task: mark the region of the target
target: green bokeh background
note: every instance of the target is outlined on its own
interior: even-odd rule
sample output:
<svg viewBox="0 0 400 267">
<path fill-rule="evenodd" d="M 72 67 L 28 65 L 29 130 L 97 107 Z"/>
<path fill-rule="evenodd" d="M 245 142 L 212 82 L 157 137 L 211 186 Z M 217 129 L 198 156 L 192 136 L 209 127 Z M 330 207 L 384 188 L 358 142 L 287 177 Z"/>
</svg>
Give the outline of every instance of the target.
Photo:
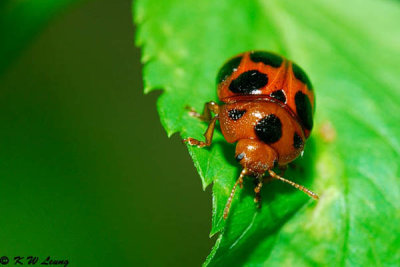
<svg viewBox="0 0 400 267">
<path fill-rule="evenodd" d="M 0 256 L 35 256 L 69 260 L 71 266 L 196 266 L 203 262 L 214 241 L 208 238 L 211 219 L 211 199 L 209 191 L 205 193 L 201 190 L 201 183 L 185 148 L 176 135 L 169 140 L 159 122 L 155 104 L 158 94 L 144 96 L 139 57 L 141 51 L 134 46 L 134 29 L 132 24 L 130 0 L 93 0 L 73 5 L 56 16 L 26 47 L 0 77 L 0 114 L 1 118 L 0 143 Z"/>
</svg>

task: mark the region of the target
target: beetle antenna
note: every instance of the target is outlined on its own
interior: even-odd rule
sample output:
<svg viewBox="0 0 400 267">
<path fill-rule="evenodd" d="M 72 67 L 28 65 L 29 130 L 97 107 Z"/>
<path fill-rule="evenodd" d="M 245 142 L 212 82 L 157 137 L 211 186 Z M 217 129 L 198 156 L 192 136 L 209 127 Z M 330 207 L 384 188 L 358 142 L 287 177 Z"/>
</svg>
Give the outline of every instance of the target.
<svg viewBox="0 0 400 267">
<path fill-rule="evenodd" d="M 312 198 L 317 200 L 319 199 L 318 195 L 310 190 L 303 186 L 293 182 L 293 181 L 288 180 L 278 175 L 274 172 L 272 170 L 268 170 L 270 176 L 274 178 L 282 181 L 289 184 L 298 189 L 302 191 Z"/>
<path fill-rule="evenodd" d="M 236 191 L 237 185 L 240 184 L 240 188 L 242 188 L 243 181 L 243 177 L 247 174 L 247 169 L 245 168 L 241 171 L 240 175 L 232 189 L 231 193 L 229 197 L 226 205 L 224 210 L 223 217 L 225 219 L 227 219 L 228 215 L 232 202 L 234 196 Z"/>
</svg>

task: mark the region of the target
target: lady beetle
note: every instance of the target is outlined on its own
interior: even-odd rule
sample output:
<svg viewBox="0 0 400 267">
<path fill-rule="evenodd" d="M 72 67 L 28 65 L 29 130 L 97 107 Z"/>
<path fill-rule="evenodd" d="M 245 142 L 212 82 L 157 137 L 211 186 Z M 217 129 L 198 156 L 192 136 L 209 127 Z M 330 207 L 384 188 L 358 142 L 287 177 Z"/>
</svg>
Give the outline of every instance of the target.
<svg viewBox="0 0 400 267">
<path fill-rule="evenodd" d="M 304 71 L 296 64 L 282 57 L 272 53 L 263 51 L 251 51 L 237 55 L 226 62 L 219 71 L 217 78 L 218 98 L 223 104 L 212 102 L 207 102 L 202 115 L 192 110 L 190 114 L 205 121 L 209 121 L 209 125 L 204 135 L 205 141 L 200 141 L 190 137 L 182 141 L 200 147 L 210 146 L 216 121 L 219 120 L 222 133 L 228 143 L 237 142 L 235 155 L 238 162 L 242 165 L 243 169 L 232 190 L 225 208 L 223 216 L 226 220 L 238 183 L 242 189 L 243 177 L 249 175 L 256 179 L 257 184 L 254 190 L 256 203 L 260 201 L 260 190 L 263 184 L 263 176 L 267 171 L 271 179 L 275 178 L 287 183 L 304 192 L 314 199 L 318 199 L 317 195 L 308 189 L 282 177 L 275 173 L 271 168 L 278 167 L 284 170 L 288 164 L 298 157 L 304 149 L 305 141 L 309 136 L 313 126 L 313 112 L 315 99 L 311 83 Z M 213 118 L 211 112 L 215 114 Z"/>
</svg>

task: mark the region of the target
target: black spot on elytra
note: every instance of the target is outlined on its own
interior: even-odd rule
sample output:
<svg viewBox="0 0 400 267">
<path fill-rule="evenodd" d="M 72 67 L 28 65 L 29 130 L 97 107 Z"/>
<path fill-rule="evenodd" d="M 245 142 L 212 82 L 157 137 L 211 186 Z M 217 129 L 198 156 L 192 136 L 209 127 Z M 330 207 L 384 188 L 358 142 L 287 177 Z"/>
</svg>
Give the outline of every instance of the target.
<svg viewBox="0 0 400 267">
<path fill-rule="evenodd" d="M 259 89 L 267 85 L 268 81 L 268 78 L 266 74 L 262 73 L 257 70 L 250 70 L 239 75 L 236 79 L 232 81 L 229 87 L 230 90 L 235 93 L 246 94 L 250 94 L 254 91 Z"/>
<path fill-rule="evenodd" d="M 282 102 L 282 103 L 286 103 L 286 97 L 283 91 L 284 90 L 278 90 L 273 92 L 269 95 L 272 97 Z"/>
<path fill-rule="evenodd" d="M 310 91 L 311 89 L 312 91 L 312 85 L 308 77 L 305 72 L 304 72 L 302 68 L 300 68 L 297 64 L 293 63 L 292 62 L 292 67 L 294 75 L 296 78 L 305 84 L 306 84 Z"/>
<path fill-rule="evenodd" d="M 261 62 L 266 65 L 269 65 L 273 67 L 280 67 L 283 61 L 283 59 L 279 56 L 268 52 L 262 51 L 256 51 L 251 53 L 250 54 L 250 59 L 254 62 L 256 63 Z"/>
<path fill-rule="evenodd" d="M 233 72 L 237 70 L 238 66 L 239 66 L 242 59 L 242 56 L 238 56 L 238 57 L 233 58 L 226 62 L 221 68 L 218 73 L 217 78 L 217 82 L 218 84 L 226 80 Z"/>
<path fill-rule="evenodd" d="M 232 109 L 228 111 L 228 114 L 229 118 L 235 121 L 241 118 L 246 112 L 246 110 Z"/>
<path fill-rule="evenodd" d="M 312 107 L 309 98 L 305 94 L 300 91 L 298 91 L 295 96 L 295 100 L 296 110 L 302 124 L 306 129 L 311 130 L 313 126 L 312 109 Z"/>
<path fill-rule="evenodd" d="M 302 148 L 303 146 L 303 141 L 301 137 L 295 132 L 293 138 L 293 147 L 296 149 Z"/>
<path fill-rule="evenodd" d="M 259 139 L 268 144 L 274 143 L 276 142 L 281 138 L 282 134 L 282 124 L 280 120 L 277 116 L 273 114 L 269 114 L 257 122 L 257 123 L 254 129 L 256 134 Z"/>
<path fill-rule="evenodd" d="M 236 156 L 236 160 L 239 161 L 240 161 L 244 158 L 245 154 L 243 151 L 242 153 L 241 153 Z"/>
</svg>

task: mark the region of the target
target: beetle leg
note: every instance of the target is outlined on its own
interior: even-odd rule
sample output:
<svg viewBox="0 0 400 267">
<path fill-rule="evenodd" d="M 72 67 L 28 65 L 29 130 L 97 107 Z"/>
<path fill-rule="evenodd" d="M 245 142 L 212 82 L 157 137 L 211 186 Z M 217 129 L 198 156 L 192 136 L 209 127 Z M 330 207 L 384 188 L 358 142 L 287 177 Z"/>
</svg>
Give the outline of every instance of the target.
<svg viewBox="0 0 400 267">
<path fill-rule="evenodd" d="M 259 204 L 258 205 L 259 209 L 261 206 L 261 196 L 260 192 L 263 185 L 263 179 L 262 177 L 258 177 L 257 180 L 258 182 L 255 188 L 254 189 L 255 195 L 254 202 Z"/>
<path fill-rule="evenodd" d="M 202 115 L 195 113 L 195 115 L 191 114 L 193 116 L 200 118 L 201 120 L 208 121 L 210 122 L 206 131 L 204 134 L 205 138 L 205 141 L 200 141 L 191 137 L 189 137 L 185 139 L 183 139 L 183 142 L 187 142 L 189 145 L 196 146 L 201 148 L 206 146 L 210 146 L 212 142 L 212 139 L 216 123 L 216 122 L 219 118 L 218 113 L 219 115 L 219 105 L 214 102 L 209 102 L 205 104 L 205 107 Z M 211 112 L 215 113 L 215 115 L 212 119 Z"/>
<path fill-rule="evenodd" d="M 209 122 L 213 119 L 212 118 L 211 112 L 213 112 L 217 115 L 219 111 L 219 107 L 217 103 L 213 101 L 211 101 L 204 104 L 204 106 L 203 113 L 201 114 L 195 111 L 194 108 L 187 106 L 186 107 L 187 110 L 189 110 L 189 114 L 190 116 L 198 118 L 203 121 Z"/>
</svg>

